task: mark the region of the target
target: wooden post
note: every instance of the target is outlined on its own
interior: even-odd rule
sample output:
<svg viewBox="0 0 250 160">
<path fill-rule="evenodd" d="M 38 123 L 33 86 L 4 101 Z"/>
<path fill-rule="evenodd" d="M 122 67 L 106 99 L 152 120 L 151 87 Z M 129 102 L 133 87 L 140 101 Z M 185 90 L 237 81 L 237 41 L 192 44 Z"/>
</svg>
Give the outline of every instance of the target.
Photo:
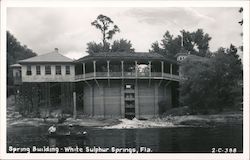
<svg viewBox="0 0 250 160">
<path fill-rule="evenodd" d="M 94 93 L 93 88 L 95 86 L 90 86 L 89 95 L 90 100 L 90 104 L 89 104 L 91 108 L 91 113 L 90 113 L 93 118 L 94 115 L 94 97 L 93 99 L 94 94 L 93 91 Z M 86 82 L 87 82 L 87 81 L 86 80 Z"/>
<path fill-rule="evenodd" d="M 137 78 L 138 74 L 137 65 L 137 61 L 135 61 L 135 75 Z"/>
<path fill-rule="evenodd" d="M 45 90 L 46 104 L 46 108 L 45 119 L 50 113 L 49 114 L 50 107 L 50 83 L 49 82 L 45 82 Z"/>
<path fill-rule="evenodd" d="M 151 77 L 151 61 L 149 61 L 149 77 Z"/>
<path fill-rule="evenodd" d="M 172 64 L 170 64 L 170 74 L 172 77 Z"/>
<path fill-rule="evenodd" d="M 84 98 L 85 94 L 85 86 L 83 82 L 82 84 L 82 88 L 83 86 L 82 91 L 82 109 L 84 115 L 85 113 L 85 109 L 84 104 L 85 100 L 84 102 L 85 96 Z"/>
<path fill-rule="evenodd" d="M 124 77 L 124 63 L 125 62 L 121 61 L 121 65 L 122 77 Z"/>
<path fill-rule="evenodd" d="M 155 93 L 154 94 L 154 116 L 157 116 L 158 115 L 158 111 L 159 107 L 158 104 L 159 100 L 158 97 L 158 88 L 157 83 L 155 83 L 154 88 Z"/>
<path fill-rule="evenodd" d="M 121 118 L 124 118 L 125 116 L 125 108 L 124 95 L 124 83 L 122 80 L 121 85 L 121 94 L 120 92 L 121 96 L 121 100 L 120 98 L 121 102 L 121 106 L 120 110 L 121 114 Z"/>
<path fill-rule="evenodd" d="M 65 98 L 64 99 L 65 95 L 64 88 L 64 83 L 60 83 L 61 97 L 61 105 L 63 109 L 65 104 L 64 100 Z"/>
<path fill-rule="evenodd" d="M 94 73 L 94 77 L 96 77 L 96 61 L 93 61 L 93 67 Z"/>
<path fill-rule="evenodd" d="M 51 105 L 51 99 L 50 96 L 51 98 L 50 93 L 50 83 L 48 81 L 48 105 L 50 109 Z"/>
<path fill-rule="evenodd" d="M 137 81 L 135 83 L 135 116 L 138 120 L 140 118 L 140 114 L 139 101 L 139 89 Z"/>
<path fill-rule="evenodd" d="M 85 68 L 85 63 L 83 63 L 83 78 L 85 79 L 86 78 L 85 75 L 86 71 Z"/>
<path fill-rule="evenodd" d="M 77 115 L 76 104 L 76 92 L 73 92 L 73 117 L 75 120 Z"/>
<path fill-rule="evenodd" d="M 110 65 L 109 67 L 110 62 L 109 64 L 110 61 L 107 61 L 107 68 L 108 72 L 107 75 L 109 78 L 110 74 L 110 67 L 109 69 Z"/>
<path fill-rule="evenodd" d="M 103 84 L 101 84 L 98 91 L 100 97 L 99 101 L 100 99 L 100 113 L 103 115 L 100 115 L 101 117 L 106 118 L 105 102 L 104 95 L 104 89 Z"/>
<path fill-rule="evenodd" d="M 162 78 L 164 75 L 164 63 L 165 62 L 161 61 L 161 66 Z"/>
</svg>

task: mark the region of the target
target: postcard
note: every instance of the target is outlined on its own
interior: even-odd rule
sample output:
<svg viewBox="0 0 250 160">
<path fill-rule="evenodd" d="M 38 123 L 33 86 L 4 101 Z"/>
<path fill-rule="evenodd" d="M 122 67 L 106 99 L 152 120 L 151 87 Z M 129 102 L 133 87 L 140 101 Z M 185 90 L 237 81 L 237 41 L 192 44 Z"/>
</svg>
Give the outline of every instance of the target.
<svg viewBox="0 0 250 160">
<path fill-rule="evenodd" d="M 109 1 L 69 1 L 65 0 L 51 1 L 22 1 L 7 0 L 1 2 L 1 159 L 173 159 L 192 160 L 196 159 L 245 160 L 249 158 L 249 16 L 249 1 Z"/>
</svg>

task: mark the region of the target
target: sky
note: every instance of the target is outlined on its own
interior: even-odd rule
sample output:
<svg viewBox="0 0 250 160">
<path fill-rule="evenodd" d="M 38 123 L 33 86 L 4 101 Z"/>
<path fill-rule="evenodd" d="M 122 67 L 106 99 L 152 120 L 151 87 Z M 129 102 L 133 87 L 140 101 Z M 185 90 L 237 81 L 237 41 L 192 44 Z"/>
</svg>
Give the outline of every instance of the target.
<svg viewBox="0 0 250 160">
<path fill-rule="evenodd" d="M 92 41 L 101 42 L 101 32 L 91 25 L 91 22 L 94 21 L 99 14 L 103 14 L 111 18 L 114 22 L 120 28 L 121 32 L 116 34 L 113 38 L 114 41 L 122 38 L 130 40 L 136 52 L 148 52 L 152 43 L 156 41 L 160 41 L 167 30 L 175 36 L 180 34 L 180 30 L 195 31 L 200 27 L 213 38 L 210 42 L 210 50 L 215 51 L 220 47 L 228 47 L 231 43 L 237 46 L 242 45 L 242 38 L 240 34 L 242 33 L 242 27 L 238 23 L 242 18 L 242 14 L 238 13 L 239 8 L 229 7 L 210 7 L 195 8 L 171 7 L 157 8 L 153 7 L 143 8 L 93 8 L 79 7 L 75 8 L 71 7 L 45 7 L 41 8 L 23 7 L 11 7 L 7 9 L 7 28 L 21 43 L 26 45 L 35 52 L 40 55 L 53 51 L 55 48 L 59 48 L 59 52 L 68 57 L 76 59 L 86 55 L 87 43 Z"/>
</svg>

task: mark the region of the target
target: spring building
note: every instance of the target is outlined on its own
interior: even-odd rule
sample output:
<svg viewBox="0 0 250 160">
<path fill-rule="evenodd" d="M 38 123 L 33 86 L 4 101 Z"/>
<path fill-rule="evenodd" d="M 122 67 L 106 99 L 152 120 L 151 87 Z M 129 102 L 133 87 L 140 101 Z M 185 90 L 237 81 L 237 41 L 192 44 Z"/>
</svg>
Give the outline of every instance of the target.
<svg viewBox="0 0 250 160">
<path fill-rule="evenodd" d="M 156 117 L 168 109 L 174 107 L 178 107 L 178 89 L 180 78 L 178 71 L 178 60 L 167 58 L 157 53 L 147 53 L 109 52 L 95 53 L 81 58 L 74 61 L 60 54 L 57 49 L 50 53 L 41 55 L 27 59 L 19 61 L 19 64 L 12 65 L 14 79 L 14 83 L 16 87 L 16 101 L 19 106 L 26 105 L 31 105 L 32 108 L 39 110 L 49 109 L 50 110 L 62 110 L 72 112 L 75 117 L 80 115 L 85 116 L 105 118 L 136 118 L 140 119 L 145 118 Z"/>
</svg>

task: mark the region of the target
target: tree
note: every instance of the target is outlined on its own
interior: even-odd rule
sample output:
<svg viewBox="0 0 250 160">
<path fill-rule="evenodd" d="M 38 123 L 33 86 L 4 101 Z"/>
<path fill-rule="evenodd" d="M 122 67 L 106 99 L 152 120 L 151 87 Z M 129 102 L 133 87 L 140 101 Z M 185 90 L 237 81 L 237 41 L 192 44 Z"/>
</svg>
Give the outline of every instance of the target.
<svg viewBox="0 0 250 160">
<path fill-rule="evenodd" d="M 10 64 L 10 65 L 15 63 L 19 60 L 25 59 L 28 58 L 35 56 L 36 56 L 36 53 L 35 53 L 25 45 L 21 45 L 21 44 L 8 30 L 7 33 L 7 54 L 8 60 L 7 58 L 7 63 Z"/>
<path fill-rule="evenodd" d="M 87 44 L 87 53 L 91 54 L 101 52 L 106 52 L 104 51 L 108 52 L 109 50 L 109 46 L 111 46 L 107 43 L 105 46 L 105 48 L 102 43 L 97 44 L 96 42 L 90 42 L 88 43 Z"/>
<path fill-rule="evenodd" d="M 108 44 L 107 42 L 105 46 L 104 47 L 102 43 L 91 42 L 87 43 L 87 52 L 90 54 L 101 52 L 111 52 L 109 51 L 114 52 L 134 52 L 134 48 L 132 46 L 131 41 L 125 39 L 121 39 L 120 40 L 116 40 L 112 43 L 111 48 L 109 42 Z"/>
<path fill-rule="evenodd" d="M 119 40 L 115 40 L 112 45 L 111 48 L 111 52 L 134 52 L 134 48 L 132 48 L 132 46 L 131 41 L 129 41 L 125 39 L 121 39 Z"/>
<path fill-rule="evenodd" d="M 25 45 L 21 45 L 21 44 L 8 30 L 7 33 L 7 68 L 7 85 L 9 89 L 12 84 L 13 86 L 13 77 L 10 69 L 10 65 L 17 63 L 18 60 L 20 60 L 32 57 L 38 55 L 35 53 Z M 11 90 L 8 89 L 8 94 L 11 94 Z"/>
<path fill-rule="evenodd" d="M 157 41 L 153 43 L 152 42 L 151 49 L 148 51 L 152 53 L 153 52 L 163 54 L 164 52 L 164 51 L 161 47 L 160 49 L 159 42 Z"/>
<path fill-rule="evenodd" d="M 238 55 L 236 54 L 237 50 L 235 46 L 231 45 L 229 49 L 221 48 L 218 49 L 211 58 L 204 58 L 196 56 L 191 56 L 184 60 L 181 67 L 181 72 L 184 77 L 183 82 L 182 80 L 180 89 L 181 97 L 181 102 L 185 105 L 190 106 L 194 112 L 200 112 L 204 113 L 208 112 L 212 110 L 218 111 L 222 111 L 224 109 L 231 109 L 241 104 L 242 100 L 242 65 Z"/>
<path fill-rule="evenodd" d="M 116 32 L 120 32 L 120 30 L 117 25 L 114 25 L 114 22 L 111 20 L 112 19 L 104 15 L 100 14 L 97 18 L 97 19 L 92 22 L 91 25 L 95 26 L 96 28 L 100 30 L 102 34 L 102 38 L 103 46 L 105 47 L 107 44 L 107 40 L 113 39 L 112 38 Z"/>
<path fill-rule="evenodd" d="M 192 54 L 197 55 L 204 57 L 209 53 L 209 40 L 210 42 L 211 38 L 209 35 L 204 33 L 202 29 L 198 29 L 197 31 L 191 32 L 183 30 L 181 31 L 181 35 L 179 35 L 175 37 L 168 31 L 164 34 L 160 44 L 156 41 L 151 46 L 150 52 L 156 52 L 166 56 L 169 56 L 174 57 L 178 52 L 179 54 L 181 47 L 182 49 L 182 38 L 183 40 L 183 48 Z"/>
</svg>

